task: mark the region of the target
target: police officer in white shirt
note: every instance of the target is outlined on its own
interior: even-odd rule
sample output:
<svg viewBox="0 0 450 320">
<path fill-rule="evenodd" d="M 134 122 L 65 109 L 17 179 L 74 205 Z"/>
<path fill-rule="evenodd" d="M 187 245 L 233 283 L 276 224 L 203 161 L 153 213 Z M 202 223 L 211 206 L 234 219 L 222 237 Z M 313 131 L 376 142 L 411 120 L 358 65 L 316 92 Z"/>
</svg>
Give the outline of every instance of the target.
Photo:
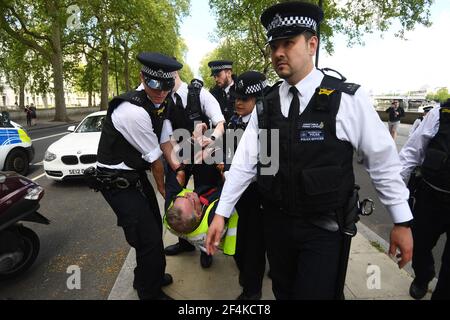
<svg viewBox="0 0 450 320">
<path fill-rule="evenodd" d="M 110 103 L 108 111 L 103 127 L 98 149 L 98 160 L 97 164 L 98 178 L 102 183 L 98 188 L 117 216 L 119 225 L 123 228 L 127 242 L 136 249 L 136 259 L 137 265 L 134 271 L 133 287 L 137 290 L 139 298 L 143 300 L 154 299 L 171 300 L 160 288 L 173 282 L 172 277 L 164 273 L 166 264 L 163 248 L 162 233 L 162 221 L 155 193 L 146 175 L 146 170 L 152 169 L 160 193 L 164 196 L 164 171 L 161 156 L 160 142 L 168 95 L 175 85 L 174 73 L 183 66 L 171 58 L 158 53 L 144 52 L 136 57 L 143 66 L 140 75 L 144 90 L 130 92 L 114 98 Z"/>
<path fill-rule="evenodd" d="M 175 72 L 175 86 L 171 94 L 173 103 L 169 105 L 167 112 L 161 139 L 161 147 L 167 161 L 165 169 L 165 186 L 166 198 L 165 205 L 166 211 L 175 196 L 186 186 L 192 173 L 194 180 L 195 188 L 206 187 L 214 187 L 221 184 L 221 176 L 214 166 L 203 163 L 192 165 L 194 159 L 177 159 L 173 154 L 178 148 L 177 144 L 184 142 L 180 139 L 176 142 L 173 136 L 174 130 L 185 130 L 188 135 L 193 135 L 195 127 L 200 123 L 205 129 L 210 127 L 210 122 L 214 129 L 210 137 L 202 136 L 200 142 L 204 148 L 223 136 L 225 119 L 222 113 L 218 102 L 211 93 L 203 88 L 203 83 L 197 79 L 193 79 L 189 85 L 180 79 L 178 72 Z M 182 252 L 195 250 L 195 247 L 185 240 L 179 237 L 179 242 L 165 248 L 166 255 L 176 255 Z M 213 260 L 203 252 L 201 252 L 201 265 L 204 267 L 209 267 Z M 190 164 L 187 167 L 186 162 Z"/>
<path fill-rule="evenodd" d="M 261 20 L 267 31 L 272 54 L 272 65 L 277 73 L 284 81 L 279 85 L 275 85 L 265 97 L 265 108 L 255 110 L 239 145 L 224 187 L 214 220 L 210 227 L 206 243 L 208 253 L 216 252 L 224 221 L 253 177 L 257 176 L 264 208 L 263 212 L 265 233 L 274 294 L 277 299 L 337 299 L 343 296 L 338 284 L 340 276 L 340 253 L 343 248 L 342 218 L 354 188 L 354 177 L 352 163 L 353 149 L 361 149 L 366 158 L 364 162 L 382 201 L 390 213 L 394 223 L 391 235 L 390 254 L 395 255 L 400 250 L 399 266 L 403 267 L 412 257 L 412 236 L 409 226 L 412 216 L 408 203 L 408 191 L 399 174 L 401 166 L 395 145 L 370 102 L 368 95 L 357 85 L 344 83 L 341 79 L 326 76 L 314 67 L 313 58 L 318 47 L 317 28 L 323 17 L 323 11 L 315 5 L 301 2 L 284 2 L 271 7 L 263 13 Z M 279 141 L 264 143 L 258 140 L 261 128 L 266 129 L 272 134 L 279 133 Z M 272 163 L 267 164 L 263 156 L 263 151 L 272 157 Z M 269 166 L 275 163 L 276 169 L 272 173 Z M 279 153 L 274 155 L 279 143 Z"/>
<path fill-rule="evenodd" d="M 421 179 L 414 193 L 415 201 L 413 210 L 414 218 L 413 228 L 414 248 L 412 263 L 415 274 L 415 278 L 410 287 L 410 295 L 417 300 L 424 297 L 428 290 L 428 285 L 435 275 L 435 268 L 432 250 L 442 234 L 446 233 L 447 237 L 437 284 L 432 296 L 436 300 L 450 300 L 450 244 L 449 239 L 450 231 L 450 106 L 450 99 L 439 107 L 433 108 L 423 120 L 421 124 L 410 137 L 401 150 L 400 155 L 402 166 L 402 177 L 407 181 L 413 169 L 420 165 Z"/>
</svg>

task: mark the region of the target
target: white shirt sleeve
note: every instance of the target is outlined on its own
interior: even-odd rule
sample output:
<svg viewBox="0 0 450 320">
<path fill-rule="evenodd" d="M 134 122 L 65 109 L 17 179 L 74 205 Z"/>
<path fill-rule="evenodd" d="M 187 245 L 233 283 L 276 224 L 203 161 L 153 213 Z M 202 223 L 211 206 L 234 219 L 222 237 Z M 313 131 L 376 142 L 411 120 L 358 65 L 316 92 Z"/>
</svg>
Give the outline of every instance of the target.
<svg viewBox="0 0 450 320">
<path fill-rule="evenodd" d="M 243 134 L 233 159 L 231 167 L 226 176 L 225 184 L 223 188 L 218 206 L 216 210 L 216 214 L 223 216 L 227 218 L 231 216 L 235 206 L 241 196 L 250 184 L 257 173 L 258 145 L 259 147 L 258 136 L 258 124 L 256 111 L 255 107 L 246 129 Z"/>
<path fill-rule="evenodd" d="M 203 88 L 202 88 L 200 92 L 200 101 L 202 109 L 205 115 L 211 120 L 213 125 L 215 126 L 220 122 L 225 121 L 225 119 L 220 108 L 220 106 L 218 102 L 210 92 Z"/>
<path fill-rule="evenodd" d="M 413 124 L 410 131 L 409 136 L 411 136 L 418 127 L 422 121 L 420 119 L 416 119 Z"/>
<path fill-rule="evenodd" d="M 400 158 L 402 166 L 401 175 L 404 180 L 407 181 L 412 171 L 416 166 L 420 166 L 424 160 L 427 147 L 431 139 L 435 137 L 439 129 L 439 117 L 440 107 L 436 107 L 429 111 L 427 115 L 418 127 L 409 138 L 400 152 Z"/>
<path fill-rule="evenodd" d="M 133 147 L 141 153 L 144 160 L 151 163 L 160 158 L 162 154 L 157 137 L 154 131 L 151 119 L 147 112 L 142 108 L 136 106 L 128 102 L 122 102 L 114 111 L 112 115 L 112 121 L 114 126 Z"/>
<path fill-rule="evenodd" d="M 163 125 L 160 142 L 162 144 L 168 142 L 173 134 L 173 128 L 171 123 L 170 120 L 166 119 L 165 121 L 164 119 Z"/>
<path fill-rule="evenodd" d="M 409 192 L 400 175 L 401 169 L 401 165 L 395 143 L 389 134 L 388 130 L 380 119 L 367 94 L 363 89 L 359 89 L 354 95 L 343 94 L 342 96 L 340 109 L 336 118 L 336 134 L 339 139 L 350 142 L 356 150 L 362 151 L 364 155 L 364 165 L 371 178 L 380 200 L 386 207 L 394 223 L 408 221 L 412 219 L 412 214 L 408 205 Z"/>
</svg>

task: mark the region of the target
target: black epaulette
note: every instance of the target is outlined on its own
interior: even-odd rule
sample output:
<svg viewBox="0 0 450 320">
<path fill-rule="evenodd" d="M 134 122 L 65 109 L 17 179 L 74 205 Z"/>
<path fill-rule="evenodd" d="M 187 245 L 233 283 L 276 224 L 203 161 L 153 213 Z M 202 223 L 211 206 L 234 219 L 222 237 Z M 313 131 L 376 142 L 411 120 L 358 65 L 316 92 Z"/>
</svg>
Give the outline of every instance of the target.
<svg viewBox="0 0 450 320">
<path fill-rule="evenodd" d="M 361 86 L 358 84 L 352 83 L 348 83 L 344 82 L 346 83 L 341 83 L 341 85 L 339 89 L 342 92 L 350 95 L 354 95 Z"/>
</svg>

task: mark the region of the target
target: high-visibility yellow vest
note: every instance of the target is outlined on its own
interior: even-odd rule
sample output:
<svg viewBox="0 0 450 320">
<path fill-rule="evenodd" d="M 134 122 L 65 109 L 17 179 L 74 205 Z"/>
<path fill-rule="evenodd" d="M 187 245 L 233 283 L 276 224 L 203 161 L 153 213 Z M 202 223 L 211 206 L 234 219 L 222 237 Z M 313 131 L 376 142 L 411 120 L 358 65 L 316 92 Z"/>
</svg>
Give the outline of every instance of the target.
<svg viewBox="0 0 450 320">
<path fill-rule="evenodd" d="M 190 233 L 184 234 L 177 232 L 171 228 L 167 222 L 166 215 L 164 215 L 163 222 L 166 227 L 171 233 L 188 241 L 206 253 L 206 248 L 204 247 L 208 230 L 208 218 L 211 211 L 219 199 L 216 199 L 209 204 L 198 227 Z M 220 244 L 219 249 L 223 250 L 224 254 L 231 255 L 235 255 L 237 234 L 238 215 L 236 209 L 230 217 L 228 221 L 225 225 L 224 233 Z M 187 193 L 193 190 L 183 189 L 177 196 L 183 196 Z M 173 200 L 169 207 L 170 209 L 173 205 Z"/>
</svg>

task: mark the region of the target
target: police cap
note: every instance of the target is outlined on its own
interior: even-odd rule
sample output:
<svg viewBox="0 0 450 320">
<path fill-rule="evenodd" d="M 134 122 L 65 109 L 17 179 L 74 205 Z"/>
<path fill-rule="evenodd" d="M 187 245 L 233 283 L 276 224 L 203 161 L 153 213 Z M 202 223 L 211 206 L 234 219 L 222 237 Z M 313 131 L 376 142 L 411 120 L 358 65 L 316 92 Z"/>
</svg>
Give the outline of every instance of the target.
<svg viewBox="0 0 450 320">
<path fill-rule="evenodd" d="M 175 84 L 175 77 L 174 72 L 179 70 L 184 66 L 174 59 L 168 56 L 159 53 L 153 52 L 143 52 L 137 55 L 137 60 L 143 65 L 141 70 L 144 76 L 145 81 L 148 86 L 153 89 L 168 91 L 172 90 Z"/>
<path fill-rule="evenodd" d="M 211 70 L 211 76 L 215 76 L 216 75 L 223 70 L 232 70 L 233 61 L 225 60 L 216 60 L 214 61 L 210 61 L 208 64 Z"/>
<path fill-rule="evenodd" d="M 276 40 L 290 38 L 298 35 L 305 31 L 310 31 L 317 35 L 318 27 L 324 16 L 322 9 L 316 5 L 309 3 L 294 1 L 289 2 L 283 2 L 270 7 L 263 12 L 261 16 L 261 22 L 267 31 L 267 42 L 269 43 Z"/>
<path fill-rule="evenodd" d="M 253 96 L 260 96 L 267 85 L 266 76 L 259 72 L 253 71 L 249 71 L 242 74 L 237 78 L 236 83 L 236 88 L 235 92 L 230 93 L 237 98 L 244 99 Z"/>
</svg>

